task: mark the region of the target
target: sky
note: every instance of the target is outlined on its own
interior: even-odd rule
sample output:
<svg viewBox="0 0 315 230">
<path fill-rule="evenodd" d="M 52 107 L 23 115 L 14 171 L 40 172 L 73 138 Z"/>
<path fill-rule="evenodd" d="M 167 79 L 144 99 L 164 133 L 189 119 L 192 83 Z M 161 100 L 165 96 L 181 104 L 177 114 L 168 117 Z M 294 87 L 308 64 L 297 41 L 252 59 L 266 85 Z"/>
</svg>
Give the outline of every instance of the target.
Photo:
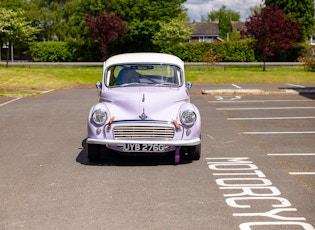
<svg viewBox="0 0 315 230">
<path fill-rule="evenodd" d="M 213 10 L 218 10 L 224 5 L 229 9 L 240 13 L 241 19 L 241 21 L 245 21 L 247 17 L 248 17 L 250 13 L 249 9 L 254 6 L 261 5 L 263 1 L 261 0 L 186 0 L 186 1 L 183 6 L 189 10 L 187 12 L 191 22 L 193 20 L 197 21 L 201 21 L 201 17 L 207 18 L 208 13 L 212 11 Z"/>
</svg>

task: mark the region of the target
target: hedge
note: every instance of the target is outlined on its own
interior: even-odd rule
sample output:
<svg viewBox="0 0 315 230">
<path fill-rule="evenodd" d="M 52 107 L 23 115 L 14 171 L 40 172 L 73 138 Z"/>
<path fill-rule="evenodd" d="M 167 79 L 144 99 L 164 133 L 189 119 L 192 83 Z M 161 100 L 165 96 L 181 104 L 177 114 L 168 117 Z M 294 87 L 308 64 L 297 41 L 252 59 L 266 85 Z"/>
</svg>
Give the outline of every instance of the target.
<svg viewBox="0 0 315 230">
<path fill-rule="evenodd" d="M 170 53 L 180 57 L 183 61 L 188 62 L 199 62 L 203 61 L 206 56 L 209 55 L 209 50 L 215 55 L 220 56 L 219 61 L 226 62 L 251 62 L 256 61 L 255 56 L 255 50 L 252 48 L 251 41 L 238 41 L 236 42 L 225 42 L 203 43 L 186 43 L 169 47 L 164 47 L 160 52 Z"/>
<path fill-rule="evenodd" d="M 175 55 L 182 59 L 185 62 L 209 62 L 213 61 L 226 62 L 249 62 L 262 61 L 262 59 L 257 51 L 254 47 L 251 39 L 246 40 L 225 42 L 201 43 L 185 43 L 172 46 L 167 46 L 160 48 L 159 52 L 168 53 Z M 85 44 L 81 44 L 76 41 L 61 42 L 59 41 L 50 41 L 48 42 L 36 42 L 32 43 L 29 49 L 29 52 L 35 62 L 62 62 L 85 61 L 99 61 L 100 53 L 96 43 L 87 45 Z M 267 61 L 296 61 L 298 57 L 303 56 L 303 51 L 305 48 L 299 46 L 284 52 L 279 52 L 273 57 L 268 57 Z"/>
</svg>

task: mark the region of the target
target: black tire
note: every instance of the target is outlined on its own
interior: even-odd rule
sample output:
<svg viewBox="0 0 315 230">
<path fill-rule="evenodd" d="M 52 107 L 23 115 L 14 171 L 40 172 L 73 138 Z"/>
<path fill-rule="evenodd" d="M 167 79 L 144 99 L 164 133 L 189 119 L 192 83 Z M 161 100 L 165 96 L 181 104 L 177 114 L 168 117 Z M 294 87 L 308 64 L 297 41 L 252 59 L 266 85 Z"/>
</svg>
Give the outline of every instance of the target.
<svg viewBox="0 0 315 230">
<path fill-rule="evenodd" d="M 188 149 L 189 158 L 192 160 L 199 160 L 201 155 L 201 142 L 199 145 L 193 146 L 189 146 Z"/>
<path fill-rule="evenodd" d="M 87 146 L 88 154 L 88 158 L 90 162 L 95 162 L 100 161 L 101 155 L 101 146 L 93 144 L 88 144 Z"/>
</svg>

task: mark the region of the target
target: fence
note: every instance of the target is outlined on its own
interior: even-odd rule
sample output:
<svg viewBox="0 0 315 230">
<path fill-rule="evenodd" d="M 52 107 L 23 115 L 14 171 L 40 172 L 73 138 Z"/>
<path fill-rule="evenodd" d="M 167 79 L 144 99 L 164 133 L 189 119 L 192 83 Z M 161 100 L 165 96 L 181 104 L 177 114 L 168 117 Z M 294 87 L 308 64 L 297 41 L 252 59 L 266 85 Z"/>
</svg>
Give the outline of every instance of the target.
<svg viewBox="0 0 315 230">
<path fill-rule="evenodd" d="M 73 66 L 73 67 L 78 66 L 85 66 L 89 67 L 94 66 L 94 67 L 99 66 L 103 66 L 103 62 L 39 62 L 19 61 L 15 61 L 13 62 L 9 61 L 9 66 L 70 66 L 68 67 Z M 232 67 L 261 67 L 263 66 L 263 62 L 225 62 L 215 63 L 197 62 L 193 62 L 195 63 L 189 62 L 191 63 L 185 63 L 185 66 L 193 67 L 194 66 L 199 67 L 204 67 L 208 66 L 215 67 L 225 67 L 223 68 Z M 266 67 L 300 67 L 304 65 L 304 63 L 302 62 L 266 62 Z M 6 61 L 0 61 L 0 66 L 6 65 Z"/>
</svg>

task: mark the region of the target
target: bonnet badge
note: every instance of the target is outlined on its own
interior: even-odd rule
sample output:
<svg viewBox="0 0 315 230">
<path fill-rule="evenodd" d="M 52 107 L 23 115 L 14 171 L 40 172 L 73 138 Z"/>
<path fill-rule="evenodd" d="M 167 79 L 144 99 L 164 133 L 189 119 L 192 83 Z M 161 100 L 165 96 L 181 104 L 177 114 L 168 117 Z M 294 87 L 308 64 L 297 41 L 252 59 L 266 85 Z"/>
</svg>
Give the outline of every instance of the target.
<svg viewBox="0 0 315 230">
<path fill-rule="evenodd" d="M 138 117 L 142 120 L 144 120 L 148 117 L 147 116 L 144 111 L 144 110 L 143 108 L 143 113 Z"/>
</svg>

